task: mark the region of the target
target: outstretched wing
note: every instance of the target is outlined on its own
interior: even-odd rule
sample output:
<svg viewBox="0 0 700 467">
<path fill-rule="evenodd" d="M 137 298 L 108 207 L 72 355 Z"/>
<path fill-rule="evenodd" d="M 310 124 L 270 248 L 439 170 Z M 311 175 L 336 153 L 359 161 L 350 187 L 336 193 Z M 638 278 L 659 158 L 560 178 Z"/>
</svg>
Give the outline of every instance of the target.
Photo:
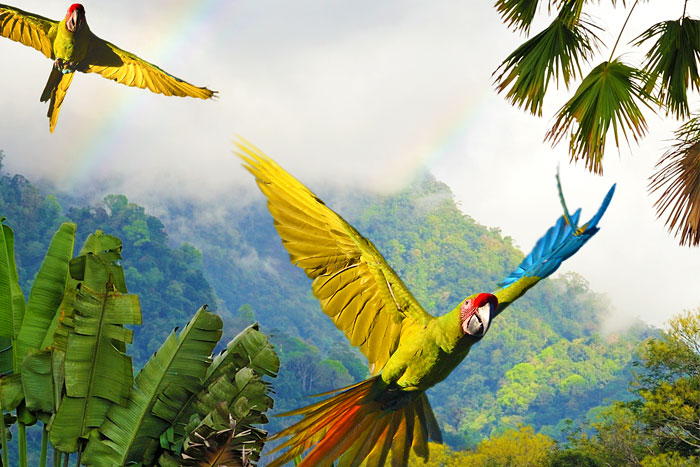
<svg viewBox="0 0 700 467">
<path fill-rule="evenodd" d="M 0 4 L 0 35 L 34 48 L 42 53 L 48 58 L 53 58 L 53 42 L 56 32 L 51 30 L 59 22 L 12 7 Z"/>
<path fill-rule="evenodd" d="M 500 289 L 493 293 L 498 297 L 499 304 L 496 315 L 538 282 L 555 272 L 563 261 L 575 254 L 590 238 L 598 232 L 597 224 L 605 212 L 614 194 L 615 184 L 610 189 L 597 212 L 589 222 L 580 228 L 577 228 L 581 210 L 579 209 L 571 216 L 566 215 L 559 218 L 554 226 L 550 227 L 544 236 L 538 240 L 532 251 L 525 258 L 515 271 L 499 284 Z"/>
<path fill-rule="evenodd" d="M 207 99 L 213 97 L 216 92 L 203 87 L 197 87 L 174 76 L 154 65 L 98 37 L 91 33 L 90 42 L 86 57 L 79 65 L 79 71 L 100 74 L 104 77 L 126 85 L 141 88 L 146 88 L 155 93 L 160 93 L 167 96 L 192 97 Z"/>
<path fill-rule="evenodd" d="M 398 345 L 401 332 L 409 326 L 425 326 L 433 317 L 425 312 L 371 242 L 365 238 L 303 185 L 248 142 L 237 143 L 239 156 L 247 163 L 245 167 L 255 176 L 259 187 L 268 200 L 268 208 L 274 219 L 275 226 L 289 254 L 292 263 L 302 268 L 312 281 L 313 294 L 320 300 L 322 309 L 345 334 L 353 346 L 358 346 L 368 359 L 371 374 L 376 374 L 385 364 Z"/>
</svg>

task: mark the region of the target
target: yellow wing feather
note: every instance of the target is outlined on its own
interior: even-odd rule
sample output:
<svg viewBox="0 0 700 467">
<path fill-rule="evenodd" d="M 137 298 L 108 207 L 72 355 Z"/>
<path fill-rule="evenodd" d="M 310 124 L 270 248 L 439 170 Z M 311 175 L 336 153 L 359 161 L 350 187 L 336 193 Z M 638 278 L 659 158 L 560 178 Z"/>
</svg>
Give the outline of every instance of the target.
<svg viewBox="0 0 700 467">
<path fill-rule="evenodd" d="M 328 207 L 315 195 L 258 149 L 247 142 L 237 143 L 238 154 L 246 163 L 245 167 L 255 176 L 259 187 L 268 200 L 268 207 L 283 244 L 289 253 L 291 262 L 303 269 L 312 282 L 312 291 L 319 300 L 322 309 L 344 333 L 353 346 L 358 346 L 369 361 L 371 374 L 375 374 L 381 370 L 398 345 L 401 332 L 409 326 L 425 326 L 433 317 L 423 310 L 409 291 L 370 241 L 361 236 L 353 227 Z"/>
<path fill-rule="evenodd" d="M 12 7 L 6 5 L 0 4 L 0 35 L 34 48 L 42 53 L 48 58 L 53 58 L 53 43 L 56 33 L 55 27 L 59 22 Z"/>
<path fill-rule="evenodd" d="M 96 36 L 91 33 L 90 44 L 86 58 L 79 66 L 80 71 L 99 74 L 106 78 L 125 85 L 145 89 L 168 96 L 193 97 L 204 99 L 212 98 L 216 92 L 203 87 L 197 87 L 174 76 L 154 65 Z"/>
</svg>

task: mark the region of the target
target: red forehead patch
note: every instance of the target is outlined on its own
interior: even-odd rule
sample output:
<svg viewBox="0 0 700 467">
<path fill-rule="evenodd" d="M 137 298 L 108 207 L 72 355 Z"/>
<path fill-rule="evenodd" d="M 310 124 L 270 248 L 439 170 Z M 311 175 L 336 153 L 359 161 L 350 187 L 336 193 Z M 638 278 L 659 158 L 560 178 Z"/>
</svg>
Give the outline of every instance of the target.
<svg viewBox="0 0 700 467">
<path fill-rule="evenodd" d="M 473 303 L 476 308 L 480 308 L 481 307 L 490 301 L 492 301 L 497 307 L 498 300 L 494 295 L 487 293 L 481 293 L 475 297 Z"/>
<path fill-rule="evenodd" d="M 70 13 L 77 9 L 84 11 L 84 8 L 82 4 L 76 3 L 77 4 L 72 4 L 69 8 L 68 12 Z"/>
</svg>

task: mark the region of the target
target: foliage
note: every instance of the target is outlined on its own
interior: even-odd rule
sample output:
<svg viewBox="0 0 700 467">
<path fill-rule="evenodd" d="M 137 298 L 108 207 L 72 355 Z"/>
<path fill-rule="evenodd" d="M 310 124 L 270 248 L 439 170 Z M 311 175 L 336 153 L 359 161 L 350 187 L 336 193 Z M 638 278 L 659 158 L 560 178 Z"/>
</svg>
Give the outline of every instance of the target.
<svg viewBox="0 0 700 467">
<path fill-rule="evenodd" d="M 688 119 L 691 113 L 687 92 L 699 89 L 700 22 L 686 15 L 687 0 L 676 2 L 680 18 L 658 22 L 639 34 L 632 46 L 640 48 L 650 42 L 645 63 L 639 68 L 615 59 L 615 52 L 630 17 L 640 2 L 612 2 L 614 6 L 629 9 L 627 18 L 610 50 L 609 58 L 595 65 L 585 76 L 572 97 L 562 106 L 546 136 L 555 145 L 565 139 L 569 140 L 569 151 L 572 161 L 583 159 L 588 170 L 602 175 L 607 136 L 611 129 L 618 147 L 620 134 L 638 141 L 646 134 L 646 119 L 642 111 L 644 106 L 652 110 L 659 108 L 667 115 L 680 119 Z M 548 13 L 555 16 L 551 25 L 527 40 L 505 59 L 499 67 L 504 70 L 498 77 L 495 84 L 498 92 L 503 92 L 513 83 L 505 96 L 510 102 L 540 116 L 544 99 L 550 80 L 562 78 L 567 89 L 572 78 L 583 75 L 581 68 L 596 56 L 591 43 L 600 44 L 592 30 L 602 28 L 593 23 L 586 14 L 586 2 L 582 0 L 548 1 Z M 692 145 L 698 141 L 683 139 L 685 126 L 676 134 L 680 141 L 660 160 L 659 165 L 668 164 L 666 169 L 659 170 L 651 179 L 650 187 L 653 192 L 661 185 L 670 185 L 656 203 L 659 218 L 667 213 L 664 207 L 674 201 L 678 204 L 667 214 L 671 232 L 677 223 L 681 226 L 674 232 L 681 244 L 700 245 L 700 211 L 691 207 L 700 205 L 700 181 L 696 153 Z M 498 0 L 495 5 L 506 25 L 527 33 L 536 15 L 539 0 Z"/>
<path fill-rule="evenodd" d="M 448 447 L 433 443 L 429 446 L 430 454 L 428 462 L 424 464 L 422 459 L 412 455 L 409 462 L 409 467 L 456 467 L 460 466 L 485 467 L 538 467 L 543 465 L 555 446 L 555 441 L 543 434 L 535 434 L 532 427 L 521 427 L 517 429 L 508 430 L 501 435 L 495 436 L 483 441 L 472 451 L 452 451 Z"/>
<path fill-rule="evenodd" d="M 640 417 L 654 437 L 662 451 L 675 451 L 684 456 L 696 455 L 700 454 L 700 379 L 700 308 L 692 312 L 688 311 L 673 318 L 669 323 L 669 328 L 660 338 L 647 341 L 641 351 L 640 362 L 644 369 L 637 379 L 639 396 L 641 396 Z"/>
<path fill-rule="evenodd" d="M 700 411 L 700 309 L 683 313 L 671 319 L 666 330 L 660 336 L 647 339 L 639 347 L 637 365 L 640 369 L 631 388 L 636 397 L 626 402 L 617 402 L 599 412 L 588 428 L 593 434 L 588 436 L 580 430 L 570 441 L 571 451 L 581 453 L 595 460 L 599 465 L 620 466 L 690 466 L 699 464 L 700 447 L 698 443 Z"/>
<path fill-rule="evenodd" d="M 656 166 L 656 172 L 650 179 L 649 188 L 651 192 L 661 191 L 661 195 L 654 205 L 660 218 L 668 211 L 666 224 L 670 232 L 675 231 L 675 235 L 680 236 L 680 243 L 697 246 L 700 242 L 700 121 L 698 116 L 694 116 L 675 132 L 676 142 L 662 157 Z"/>
<path fill-rule="evenodd" d="M 198 206 L 181 203 L 170 206 L 162 222 L 123 197 L 108 197 L 105 206 L 71 208 L 68 212 L 96 229 L 103 221 L 111 232 L 124 236 L 126 228 L 144 220 L 150 242 L 134 245 L 147 234 L 124 241 L 124 250 L 130 253 L 121 261 L 130 292 L 139 293 L 145 324 L 136 329 L 129 352 L 138 368 L 157 348 L 156 336 L 166 336 L 171 328 L 184 321 L 185 312 L 206 301 L 215 302 L 227 329 L 240 329 L 259 321 L 278 351 L 282 365 L 275 386 L 275 410 L 288 411 L 309 403 L 307 397 L 364 379 L 367 375 L 366 361 L 319 309 L 305 274 L 290 264 L 262 202 L 221 211 L 211 217 Z M 571 273 L 541 283 L 497 320 L 486 337 L 443 385 L 438 385 L 428 394 L 448 444 L 454 448 L 474 447 L 482 440 L 522 424 L 561 440 L 566 418 L 582 424 L 587 413 L 609 400 L 629 398 L 626 390 L 630 375 L 631 350 L 637 340 L 648 332 L 641 328 L 603 338 L 596 337 L 604 316 L 611 311 L 603 298 L 591 291 L 584 279 Z M 427 175 L 399 193 L 383 196 L 333 191 L 323 197 L 333 206 L 343 203 L 342 210 L 348 220 L 372 240 L 420 301 L 432 313 L 440 315 L 473 291 L 489 291 L 522 260 L 522 253 L 497 230 L 483 227 L 459 210 L 448 188 Z M 7 221 L 22 227 L 34 221 L 46 195 L 38 195 L 37 204 Z M 532 394 L 524 395 L 524 381 L 509 371 L 520 364 L 532 365 Z M 27 264 L 26 245 L 17 242 L 18 264 Z M 276 431 L 292 420 L 273 418 L 268 429 Z M 36 269 L 19 269 L 20 281 L 34 277 Z M 184 285 L 168 289 L 169 277 L 180 277 L 177 282 Z M 45 251 L 51 237 L 44 235 L 39 242 Z M 24 191 L 40 193 L 27 181 Z M 10 200 L 12 191 L 0 191 L 0 196 Z M 587 382 L 577 386 L 575 375 L 582 376 Z M 82 224 L 77 237 L 85 236 Z"/>
<path fill-rule="evenodd" d="M 70 453 L 78 451 L 77 464 L 100 466 L 124 465 L 133 460 L 145 466 L 154 464 L 160 454 L 166 458 L 187 453 L 187 459 L 200 465 L 224 465 L 235 459 L 247 465 L 258 458 L 267 433 L 251 425 L 268 422 L 264 412 L 273 405 L 265 375 L 275 377 L 279 368 L 279 360 L 265 337 L 253 326 L 246 329 L 214 359 L 212 352 L 222 333 L 222 319 L 202 307 L 178 335 L 174 331 L 134 380 L 131 359 L 126 353 L 127 344 L 131 343 L 133 332 L 123 326 L 142 322 L 138 296 L 127 293 L 121 263 L 121 240 L 98 231 L 88 237 L 78 255 L 71 259 L 76 229 L 74 224 L 64 224 L 56 233 L 25 305 L 14 260 L 14 233 L 6 224 L 0 227 L 0 335 L 5 340 L 3 356 L 5 374 L 0 380 L 2 411 L 16 410 L 16 417 L 4 420 L 18 425 L 19 466 L 28 466 L 25 426 L 40 419 L 46 423 L 39 463 L 46 466 L 48 438 L 54 448 L 54 465 L 61 454 L 68 463 Z M 2 438 L 3 465 L 8 465 L 8 442 L 4 428 Z M 216 444 L 216 449 L 195 449 L 200 438 Z M 231 431 L 226 437 L 212 432 L 221 430 L 224 420 Z"/>
</svg>

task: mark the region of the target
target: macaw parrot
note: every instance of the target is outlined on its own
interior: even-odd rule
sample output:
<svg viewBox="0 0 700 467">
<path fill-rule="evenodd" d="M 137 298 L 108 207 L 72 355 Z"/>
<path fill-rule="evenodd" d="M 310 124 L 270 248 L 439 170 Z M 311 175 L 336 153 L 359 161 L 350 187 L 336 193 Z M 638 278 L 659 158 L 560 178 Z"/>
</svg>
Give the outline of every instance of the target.
<svg viewBox="0 0 700 467">
<path fill-rule="evenodd" d="M 253 174 L 262 193 L 266 196 L 274 224 L 293 263 L 303 269 L 312 282 L 311 287 L 324 312 L 368 360 L 371 377 L 359 383 L 321 395 L 329 398 L 283 415 L 304 415 L 302 420 L 276 434 L 272 439 L 291 437 L 271 452 L 289 448 L 267 466 L 278 467 L 308 451 L 299 467 L 326 466 L 339 459 L 338 467 L 359 466 L 364 460 L 368 466 L 383 466 L 390 450 L 392 467 L 406 466 L 410 450 L 427 460 L 429 439 L 441 443 L 441 432 L 426 395 L 426 390 L 446 378 L 467 355 L 473 345 L 482 339 L 496 316 L 538 282 L 556 271 L 563 261 L 574 254 L 599 230 L 597 225 L 613 196 L 615 185 L 608 192 L 595 216 L 583 228 L 577 228 L 580 209 L 567 222 L 563 216 L 550 228 L 516 270 L 491 293 L 477 293 L 470 295 L 444 316 L 433 317 L 424 310 L 371 242 L 325 204 L 313 193 L 249 142 L 237 142 L 237 153 L 244 161 L 245 168 Z"/>
<path fill-rule="evenodd" d="M 64 19 L 59 22 L 12 7 L 0 3 L 0 35 L 34 48 L 55 61 L 50 76 L 40 98 L 41 102 L 50 101 L 47 115 L 50 122 L 50 132 L 54 131 L 60 108 L 75 72 L 98 73 L 107 78 L 126 85 L 149 89 L 153 92 L 171 96 L 188 96 L 206 99 L 213 97 L 215 92 L 203 87 L 197 87 L 171 75 L 152 64 L 98 37 L 91 32 L 87 24 L 84 7 L 80 4 L 71 4 Z"/>
</svg>

